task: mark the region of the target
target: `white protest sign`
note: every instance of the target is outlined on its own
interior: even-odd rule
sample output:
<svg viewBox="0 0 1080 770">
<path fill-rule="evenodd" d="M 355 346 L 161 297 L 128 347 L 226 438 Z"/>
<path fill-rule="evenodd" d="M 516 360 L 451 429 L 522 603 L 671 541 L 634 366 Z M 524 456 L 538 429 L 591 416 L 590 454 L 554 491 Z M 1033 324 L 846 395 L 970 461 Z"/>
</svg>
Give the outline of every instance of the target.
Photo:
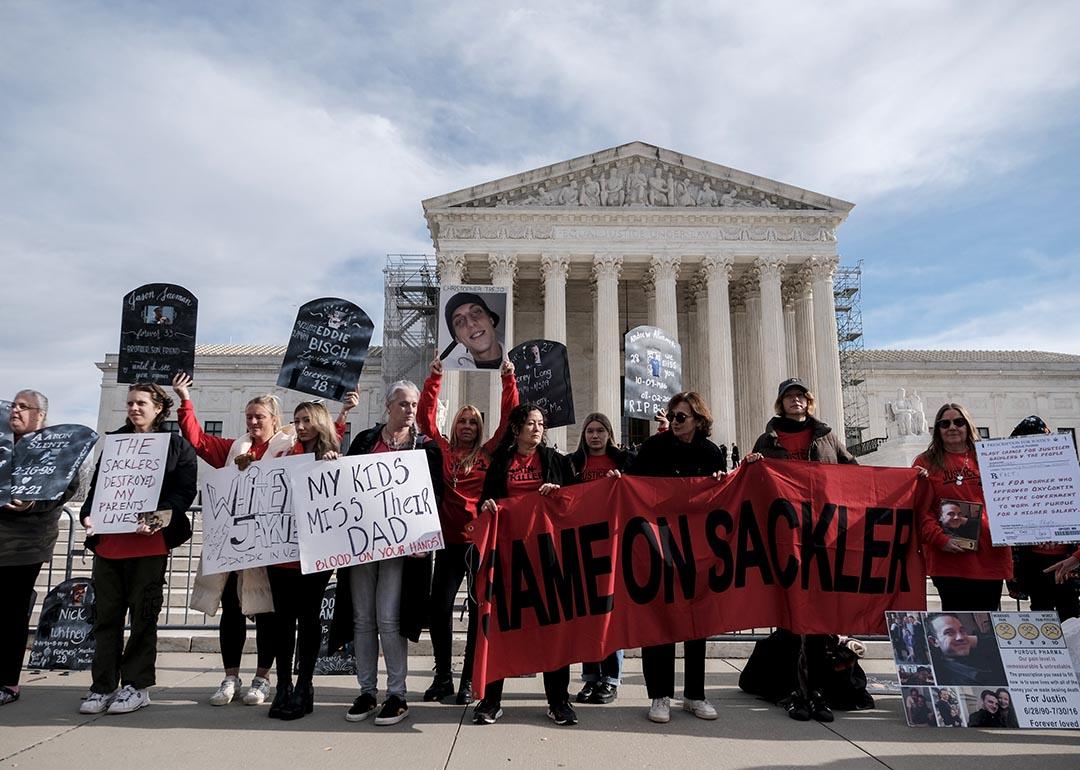
<svg viewBox="0 0 1080 770">
<path fill-rule="evenodd" d="M 409 450 L 397 452 L 345 457 L 335 461 L 323 461 L 292 469 L 293 503 L 298 532 L 302 569 L 305 574 L 431 551 L 443 548 L 443 538 L 425 450 Z"/>
<path fill-rule="evenodd" d="M 985 496 L 992 540 L 995 545 L 1014 545 L 1053 542 L 1071 543 L 1080 540 L 1080 469 L 1071 437 L 1065 434 L 1044 434 L 977 442 L 976 447 Z"/>
<path fill-rule="evenodd" d="M 299 554 L 289 477 L 290 470 L 313 463 L 314 455 L 310 453 L 276 458 L 268 458 L 252 463 L 243 471 L 228 467 L 205 473 L 202 485 L 203 517 L 203 556 L 202 567 L 205 575 L 297 561 Z"/>
<path fill-rule="evenodd" d="M 170 441 L 170 433 L 128 433 L 106 435 L 95 484 L 94 501 L 90 514 L 94 534 L 127 533 L 136 531 L 140 514 L 151 513 L 156 510 L 161 491 Z"/>
</svg>

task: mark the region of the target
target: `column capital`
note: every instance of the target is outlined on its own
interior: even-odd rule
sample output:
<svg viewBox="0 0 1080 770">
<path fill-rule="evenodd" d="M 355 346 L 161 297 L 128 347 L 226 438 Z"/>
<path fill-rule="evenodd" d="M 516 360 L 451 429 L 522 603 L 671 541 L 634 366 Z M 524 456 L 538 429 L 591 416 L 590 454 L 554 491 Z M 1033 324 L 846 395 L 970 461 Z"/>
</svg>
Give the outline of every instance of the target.
<svg viewBox="0 0 1080 770">
<path fill-rule="evenodd" d="M 832 280 L 839 263 L 839 258 L 832 256 L 814 256 L 809 259 L 806 264 L 812 279 L 813 280 Z"/>
<path fill-rule="evenodd" d="M 467 266 L 465 252 L 455 251 L 453 252 L 438 252 L 436 256 L 436 271 L 441 284 L 463 283 Z"/>
<path fill-rule="evenodd" d="M 493 284 L 511 286 L 515 282 L 518 269 L 517 256 L 511 253 L 491 253 L 488 258 L 490 271 Z"/>
<path fill-rule="evenodd" d="M 545 280 L 552 277 L 560 278 L 561 280 L 565 280 L 569 274 L 570 266 L 570 260 L 568 256 L 564 254 L 545 253 L 541 255 L 540 266 L 542 276 Z"/>
<path fill-rule="evenodd" d="M 746 285 L 741 282 L 737 282 L 731 285 L 729 299 L 731 308 L 733 312 L 746 312 L 745 300 L 747 294 Z"/>
<path fill-rule="evenodd" d="M 602 278 L 606 278 L 618 280 L 621 274 L 623 262 L 623 255 L 607 253 L 596 253 L 593 258 L 592 270 L 593 280 L 596 281 Z"/>
<path fill-rule="evenodd" d="M 734 259 L 730 256 L 718 254 L 709 254 L 701 262 L 699 267 L 698 274 L 703 282 L 707 283 L 720 278 L 726 280 L 730 280 L 734 265 Z"/>
<path fill-rule="evenodd" d="M 696 273 L 688 285 L 687 295 L 691 305 L 701 305 L 707 296 L 708 288 L 708 284 L 701 273 Z"/>
<path fill-rule="evenodd" d="M 653 282 L 659 282 L 664 280 L 677 281 L 681 265 L 681 258 L 676 255 L 668 255 L 654 255 L 650 261 L 648 271 L 647 271 Z"/>
<path fill-rule="evenodd" d="M 763 256 L 756 259 L 753 263 L 751 269 L 757 276 L 759 281 L 764 282 L 779 282 L 782 278 L 786 262 L 785 258 L 773 256 Z"/>
</svg>

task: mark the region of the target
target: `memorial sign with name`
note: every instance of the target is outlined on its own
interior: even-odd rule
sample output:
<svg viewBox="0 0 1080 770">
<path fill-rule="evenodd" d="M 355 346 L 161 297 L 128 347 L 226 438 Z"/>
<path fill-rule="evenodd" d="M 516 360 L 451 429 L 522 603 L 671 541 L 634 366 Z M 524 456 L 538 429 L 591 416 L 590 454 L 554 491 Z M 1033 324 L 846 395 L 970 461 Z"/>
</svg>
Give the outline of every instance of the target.
<svg viewBox="0 0 1080 770">
<path fill-rule="evenodd" d="M 506 325 L 508 298 L 508 288 L 498 285 L 445 285 L 440 288 L 438 350 L 445 370 L 485 370 L 497 372 L 507 358 Z"/>
<path fill-rule="evenodd" d="M 624 412 L 627 417 L 642 419 L 652 419 L 657 412 L 665 408 L 671 397 L 682 390 L 682 371 L 681 346 L 666 332 L 658 327 L 638 326 L 626 333 L 624 340 L 625 350 L 625 379 Z"/>
<path fill-rule="evenodd" d="M 1080 469 L 1072 439 L 1067 433 L 1021 436 L 977 442 L 976 448 L 985 496 L 993 545 L 1016 545 L 1052 542 L 1071 543 L 1080 540 Z"/>
<path fill-rule="evenodd" d="M 436 550 L 443 547 L 443 538 L 425 450 L 406 450 L 397 452 L 345 457 L 334 461 L 321 461 L 291 470 L 294 512 L 297 523 L 302 571 L 311 573 Z"/>
<path fill-rule="evenodd" d="M 88 578 L 72 578 L 61 583 L 50 591 L 44 600 L 29 658 L 26 668 L 80 671 L 89 669 L 94 655 L 95 643 L 92 634 L 95 597 L 92 581 Z"/>
<path fill-rule="evenodd" d="M 354 645 L 352 641 L 346 642 L 337 652 L 331 653 L 329 649 L 329 639 L 336 599 L 336 584 L 332 583 L 325 588 L 320 611 L 320 644 L 319 653 L 315 664 L 314 675 L 356 675 L 355 655 L 353 651 Z M 299 673 L 298 666 L 299 659 L 297 655 L 297 665 L 293 673 Z"/>
<path fill-rule="evenodd" d="M 12 498 L 22 500 L 56 500 L 62 496 L 96 443 L 99 434 L 89 428 L 81 425 L 57 425 L 23 436 L 15 448 L 11 490 Z"/>
<path fill-rule="evenodd" d="M 912 612 L 889 612 L 885 613 L 902 693 L 902 709 L 910 727 L 1080 728 L 1080 686 L 1056 612 Z"/>
<path fill-rule="evenodd" d="M 509 355 L 510 361 L 514 364 L 517 383 L 521 403 L 530 402 L 538 404 L 546 413 L 546 428 L 553 428 L 575 424 L 575 419 L 569 362 L 566 346 L 558 342 L 538 339 L 526 342 L 512 349 Z"/>
<path fill-rule="evenodd" d="M 14 437 L 10 426 L 11 402 L 0 400 L 0 505 L 5 505 L 12 500 L 11 492 L 14 443 Z"/>
<path fill-rule="evenodd" d="M 356 388 L 366 357 L 374 326 L 367 314 L 355 304 L 339 298 L 321 298 L 306 303 L 299 309 L 277 382 L 277 386 L 340 402 L 346 393 Z"/>
<path fill-rule="evenodd" d="M 170 441 L 170 433 L 125 433 L 106 435 L 97 474 L 90 516 L 95 534 L 122 533 L 135 532 L 141 517 L 155 512 L 161 491 Z"/>
<path fill-rule="evenodd" d="M 202 480 L 203 521 L 203 538 L 202 567 L 205 575 L 298 561 L 299 553 L 292 502 L 292 490 L 289 479 L 290 469 L 306 465 L 314 461 L 314 454 L 308 454 L 262 459 L 250 464 L 242 471 L 229 467 L 205 472 Z"/>
<path fill-rule="evenodd" d="M 123 302 L 117 376 L 117 383 L 132 383 L 144 381 L 168 385 L 177 372 L 193 373 L 198 301 L 192 293 L 179 285 L 159 283 L 143 285 L 124 296 Z"/>
</svg>

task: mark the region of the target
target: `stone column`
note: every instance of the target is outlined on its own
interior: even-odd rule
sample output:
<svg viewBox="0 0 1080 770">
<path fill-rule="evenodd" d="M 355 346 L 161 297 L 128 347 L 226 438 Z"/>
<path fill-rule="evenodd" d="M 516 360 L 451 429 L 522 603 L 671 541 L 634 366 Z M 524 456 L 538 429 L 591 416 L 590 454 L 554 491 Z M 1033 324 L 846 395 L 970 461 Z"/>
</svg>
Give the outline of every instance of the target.
<svg viewBox="0 0 1080 770">
<path fill-rule="evenodd" d="M 595 409 L 611 419 L 614 432 L 613 441 L 620 443 L 622 406 L 620 400 L 620 378 L 622 371 L 619 319 L 618 285 L 623 263 L 623 256 L 611 254 L 596 254 L 593 261 L 592 278 L 595 300 Z"/>
<path fill-rule="evenodd" d="M 504 347 L 507 354 L 514 345 L 513 324 L 514 284 L 517 272 L 517 255 L 508 253 L 494 253 L 489 255 L 489 263 L 492 285 L 507 287 L 507 300 L 505 316 L 502 320 L 504 331 Z M 493 428 L 498 425 L 501 399 L 501 375 L 486 373 L 485 376 L 491 377 L 486 421 Z"/>
<path fill-rule="evenodd" d="M 763 430 L 766 421 L 771 415 L 770 407 L 774 399 L 767 398 L 763 374 L 763 359 L 761 346 L 762 304 L 756 271 L 752 269 L 744 279 L 745 301 L 747 312 L 747 327 L 745 339 L 747 351 L 748 369 L 749 421 L 748 432 L 743 441 L 752 442 Z"/>
<path fill-rule="evenodd" d="M 646 324 L 650 326 L 657 326 L 656 305 L 656 287 L 650 275 L 646 273 L 641 282 L 646 306 Z"/>
<path fill-rule="evenodd" d="M 464 252 L 441 252 L 436 255 L 437 271 L 439 283 L 444 286 L 464 283 L 466 267 L 466 261 Z M 448 415 L 447 421 L 451 420 L 463 402 L 463 388 L 462 373 L 457 371 L 446 371 L 443 375 L 439 399 L 445 402 Z M 446 322 L 441 316 L 436 322 L 440 326 Z M 452 426 L 444 428 L 444 432 L 448 435 Z M 488 430 L 494 430 L 495 425 L 490 425 Z M 441 354 L 442 350 L 437 350 L 436 355 Z"/>
<path fill-rule="evenodd" d="M 751 431 L 750 367 L 749 352 L 750 343 L 749 330 L 749 320 L 746 305 L 745 289 L 741 283 L 732 287 L 731 298 L 734 357 L 734 368 L 736 419 L 736 436 L 734 441 L 739 447 L 741 454 L 745 455 L 749 450 L 754 437 L 750 435 Z"/>
<path fill-rule="evenodd" d="M 803 379 L 813 391 L 816 387 L 817 365 L 815 348 L 812 280 L 808 269 L 804 268 L 799 272 L 793 285 L 795 297 L 795 322 L 797 345 L 797 366 L 793 375 Z"/>
<path fill-rule="evenodd" d="M 842 390 L 835 310 L 833 278 L 838 261 L 837 257 L 814 257 L 809 261 L 812 280 L 814 333 L 817 373 L 815 395 L 817 399 L 817 417 L 831 426 L 841 441 L 846 441 L 844 428 Z"/>
<path fill-rule="evenodd" d="M 785 370 L 782 375 L 784 379 L 795 376 L 798 368 L 798 358 L 795 313 L 795 297 L 794 287 L 789 283 L 785 283 L 782 287 L 782 292 L 784 315 L 785 363 Z"/>
<path fill-rule="evenodd" d="M 541 259 L 541 270 L 544 292 L 544 338 L 550 340 L 566 344 L 566 282 L 570 268 L 569 256 L 558 254 L 542 254 Z M 559 446 L 562 451 L 567 451 L 565 427 L 550 429 L 547 440 L 549 444 Z"/>
<path fill-rule="evenodd" d="M 718 255 L 709 255 L 703 260 L 700 270 L 701 281 L 705 290 L 705 313 L 699 300 L 698 315 L 706 317 L 699 339 L 699 348 L 704 358 L 704 377 L 707 401 L 714 416 L 714 440 L 718 443 L 730 443 L 735 440 L 736 428 L 732 335 L 729 296 L 729 284 L 733 263 L 732 258 Z"/>
<path fill-rule="evenodd" d="M 781 280 L 784 263 L 783 258 L 763 257 L 755 260 L 754 267 L 758 278 L 761 315 L 759 330 L 762 384 L 766 392 L 771 393 L 783 379 L 785 354 L 783 305 L 781 291 Z"/>
<path fill-rule="evenodd" d="M 656 255 L 651 260 L 648 272 L 655 288 L 655 325 L 662 329 L 674 339 L 678 341 L 678 327 L 677 318 L 678 310 L 676 290 L 676 285 L 680 267 L 680 257 L 670 255 Z"/>
</svg>

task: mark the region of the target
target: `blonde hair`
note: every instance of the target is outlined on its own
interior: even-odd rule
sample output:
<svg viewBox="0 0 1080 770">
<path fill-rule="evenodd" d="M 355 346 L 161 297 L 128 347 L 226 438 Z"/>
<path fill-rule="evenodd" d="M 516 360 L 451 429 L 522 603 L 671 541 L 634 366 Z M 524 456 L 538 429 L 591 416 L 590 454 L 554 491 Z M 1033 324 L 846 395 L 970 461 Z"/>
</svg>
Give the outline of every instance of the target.
<svg viewBox="0 0 1080 770">
<path fill-rule="evenodd" d="M 483 439 L 484 424 L 482 415 L 478 408 L 470 404 L 466 404 L 459 409 L 450 427 L 450 434 L 449 445 L 452 450 L 463 447 L 457 440 L 456 425 L 464 413 L 473 413 L 478 425 L 476 437 L 473 444 L 463 458 L 460 467 L 464 474 L 470 474 L 483 451 Z"/>
<path fill-rule="evenodd" d="M 255 397 L 250 400 L 244 408 L 254 405 L 261 406 L 267 409 L 273 421 L 275 434 L 281 427 L 281 421 L 282 413 L 280 400 L 277 396 L 270 394 L 265 394 Z"/>
<path fill-rule="evenodd" d="M 329 412 L 323 404 L 318 402 L 301 402 L 294 410 L 294 419 L 299 412 L 306 411 L 317 434 L 312 444 L 311 449 L 317 459 L 322 459 L 327 452 L 340 451 L 340 442 L 338 438 L 337 430 Z"/>
</svg>

